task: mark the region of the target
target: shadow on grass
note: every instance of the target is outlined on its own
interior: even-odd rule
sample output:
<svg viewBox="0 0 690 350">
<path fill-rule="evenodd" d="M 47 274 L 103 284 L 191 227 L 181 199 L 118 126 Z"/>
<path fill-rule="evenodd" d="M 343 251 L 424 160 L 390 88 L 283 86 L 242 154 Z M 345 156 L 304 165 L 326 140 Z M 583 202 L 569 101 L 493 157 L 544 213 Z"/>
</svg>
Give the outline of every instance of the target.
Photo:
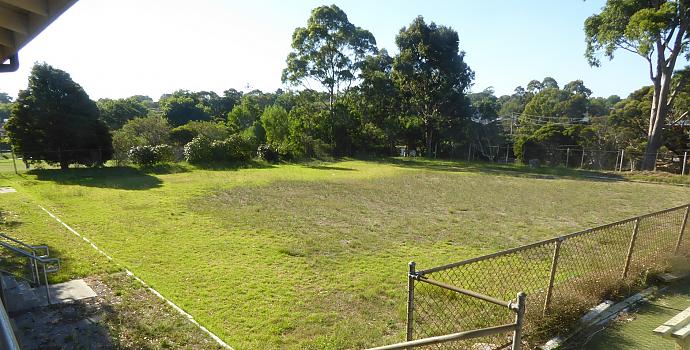
<svg viewBox="0 0 690 350">
<path fill-rule="evenodd" d="M 275 168 L 275 165 L 261 161 L 250 160 L 252 161 L 240 162 L 214 162 L 194 164 L 194 167 L 198 169 L 217 171 L 234 171 L 244 169 L 264 169 Z"/>
<path fill-rule="evenodd" d="M 306 167 L 311 169 L 322 170 L 326 170 L 345 171 L 357 171 L 356 169 L 343 167 L 334 166 L 322 165 L 315 165 L 311 164 L 313 165 L 303 165 Z"/>
<path fill-rule="evenodd" d="M 597 171 L 573 169 L 569 169 L 560 167 L 545 167 L 533 168 L 526 166 L 510 164 L 496 163 L 471 162 L 444 160 L 428 160 L 421 158 L 380 158 L 373 161 L 383 164 L 387 164 L 401 167 L 453 172 L 473 172 L 520 177 L 526 177 L 542 179 L 549 179 L 564 178 L 591 181 L 612 181 L 625 180 L 622 176 Z"/>
<path fill-rule="evenodd" d="M 130 167 L 113 167 L 111 168 L 83 168 L 69 169 L 65 171 L 54 169 L 48 169 L 32 170 L 27 173 L 35 175 L 38 180 L 45 181 L 51 181 L 60 184 L 77 185 L 81 186 L 107 188 L 131 190 L 145 190 L 162 186 L 162 181 L 154 176 L 147 174 L 142 170 Z"/>
</svg>

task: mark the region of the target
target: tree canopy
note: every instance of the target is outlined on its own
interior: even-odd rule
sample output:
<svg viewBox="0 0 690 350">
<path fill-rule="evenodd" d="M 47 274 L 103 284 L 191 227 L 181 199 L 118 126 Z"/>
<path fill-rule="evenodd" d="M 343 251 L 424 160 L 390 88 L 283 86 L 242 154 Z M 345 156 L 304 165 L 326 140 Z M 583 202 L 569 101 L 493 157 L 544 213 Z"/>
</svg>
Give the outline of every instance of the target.
<svg viewBox="0 0 690 350">
<path fill-rule="evenodd" d="M 654 167 L 657 152 L 662 143 L 662 134 L 667 122 L 667 115 L 678 93 L 677 89 L 672 91 L 671 83 L 678 57 L 685 54 L 690 59 L 690 2 L 686 0 L 661 0 L 657 1 L 639 0 L 608 0 L 601 12 L 590 17 L 585 22 L 585 31 L 587 46 L 585 53 L 590 65 L 597 66 L 601 64 L 598 54 L 602 52 L 611 60 L 618 49 L 639 55 L 647 61 L 649 77 L 653 84 L 652 102 L 647 132 L 647 142 L 643 164 L 643 168 L 650 170 Z"/>
<path fill-rule="evenodd" d="M 8 121 L 5 126 L 14 149 L 26 159 L 39 160 L 58 164 L 64 170 L 71 164 L 99 165 L 112 157 L 111 137 L 106 126 L 99 118 L 98 108 L 79 84 L 75 83 L 67 73 L 43 63 L 34 65 L 31 72 L 27 89 L 20 91 Z"/>
</svg>

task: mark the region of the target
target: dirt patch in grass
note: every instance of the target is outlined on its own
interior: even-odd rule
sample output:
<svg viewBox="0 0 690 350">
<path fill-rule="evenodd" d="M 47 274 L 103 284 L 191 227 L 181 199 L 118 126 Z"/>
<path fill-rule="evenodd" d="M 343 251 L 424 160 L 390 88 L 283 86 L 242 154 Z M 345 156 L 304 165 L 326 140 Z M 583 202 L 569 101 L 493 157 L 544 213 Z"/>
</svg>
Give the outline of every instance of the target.
<svg viewBox="0 0 690 350">
<path fill-rule="evenodd" d="M 97 293 L 96 297 L 70 303 L 55 305 L 45 308 L 30 310 L 12 315 L 18 329 L 17 335 L 23 349 L 170 349 L 174 348 L 213 349 L 221 348 L 212 339 L 125 273 L 113 274 L 84 278 L 88 285 Z"/>
</svg>

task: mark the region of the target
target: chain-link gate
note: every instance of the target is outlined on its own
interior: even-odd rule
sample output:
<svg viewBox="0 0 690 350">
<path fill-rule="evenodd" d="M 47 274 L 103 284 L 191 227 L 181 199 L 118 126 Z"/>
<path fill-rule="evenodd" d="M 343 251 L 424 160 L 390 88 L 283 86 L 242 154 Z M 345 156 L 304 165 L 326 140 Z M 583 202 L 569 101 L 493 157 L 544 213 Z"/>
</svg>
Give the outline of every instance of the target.
<svg viewBox="0 0 690 350">
<path fill-rule="evenodd" d="M 620 221 L 484 256 L 433 268 L 416 271 L 414 262 L 410 264 L 408 294 L 407 342 L 425 339 L 512 324 L 516 313 L 501 300 L 511 300 L 521 291 L 527 295 L 523 332 L 526 345 L 544 338 L 549 315 L 560 317 L 559 323 L 569 316 L 576 320 L 592 307 L 616 290 L 631 291 L 634 285 L 647 283 L 643 276 L 668 269 L 674 256 L 687 256 L 690 252 L 690 240 L 685 236 L 690 204 Z M 504 331 L 432 344 L 437 349 L 501 349 L 516 345 L 508 332 Z"/>
</svg>

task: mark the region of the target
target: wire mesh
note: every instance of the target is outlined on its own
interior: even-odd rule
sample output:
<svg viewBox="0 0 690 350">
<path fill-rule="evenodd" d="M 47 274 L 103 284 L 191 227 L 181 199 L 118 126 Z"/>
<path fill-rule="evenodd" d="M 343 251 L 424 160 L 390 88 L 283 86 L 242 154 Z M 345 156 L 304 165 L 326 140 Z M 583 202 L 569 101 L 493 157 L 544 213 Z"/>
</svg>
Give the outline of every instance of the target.
<svg viewBox="0 0 690 350">
<path fill-rule="evenodd" d="M 639 281 L 646 274 L 667 269 L 669 260 L 674 254 L 690 204 L 618 222 L 474 259 L 420 271 L 417 275 L 503 300 L 513 300 L 519 291 L 527 293 L 526 314 L 523 330 L 524 338 L 533 341 L 543 335 L 545 314 L 567 314 L 577 317 L 615 291 L 619 293 L 621 286 L 629 286 Z M 499 325 L 514 322 L 515 313 L 506 308 L 419 281 L 414 281 L 412 338 L 416 339 Z M 497 349 L 510 345 L 510 333 L 480 339 L 436 345 L 435 349 Z M 690 254 L 690 239 L 685 235 L 680 243 L 679 255 Z M 546 301 L 550 289 L 552 294 L 547 306 Z"/>
</svg>

